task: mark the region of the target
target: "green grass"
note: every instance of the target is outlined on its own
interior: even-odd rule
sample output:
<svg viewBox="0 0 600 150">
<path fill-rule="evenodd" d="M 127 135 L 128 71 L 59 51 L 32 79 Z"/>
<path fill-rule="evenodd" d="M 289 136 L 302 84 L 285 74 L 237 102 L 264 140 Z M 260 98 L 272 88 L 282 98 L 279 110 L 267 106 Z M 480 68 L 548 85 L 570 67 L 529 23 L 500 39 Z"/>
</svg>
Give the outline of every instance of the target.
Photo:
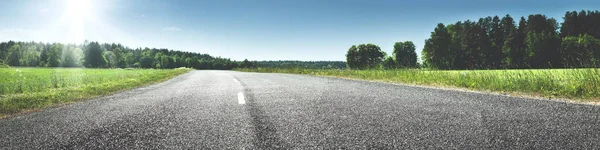
<svg viewBox="0 0 600 150">
<path fill-rule="evenodd" d="M 167 70 L 141 69 L 93 69 L 71 68 L 0 68 L 0 116 L 21 112 L 74 101 L 91 98 L 141 86 L 166 80 L 190 71 L 184 68 Z"/>
<path fill-rule="evenodd" d="M 449 71 L 427 70 L 412 69 L 402 70 L 349 70 L 293 69 L 258 68 L 253 69 L 238 69 L 239 71 L 258 72 L 282 73 L 305 74 L 321 76 L 331 76 L 358 79 L 392 82 L 420 85 L 467 88 L 474 90 L 487 91 L 547 97 L 553 97 L 574 99 L 582 101 L 598 101 L 600 94 L 600 69 L 535 69 L 513 70 L 457 70 Z"/>
</svg>

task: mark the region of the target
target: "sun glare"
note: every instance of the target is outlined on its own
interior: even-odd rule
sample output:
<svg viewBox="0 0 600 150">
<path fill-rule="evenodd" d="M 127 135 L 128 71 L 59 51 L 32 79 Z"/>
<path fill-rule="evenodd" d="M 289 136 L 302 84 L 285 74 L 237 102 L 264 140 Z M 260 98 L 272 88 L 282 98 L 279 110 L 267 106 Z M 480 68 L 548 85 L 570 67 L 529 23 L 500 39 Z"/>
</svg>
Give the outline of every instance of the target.
<svg viewBox="0 0 600 150">
<path fill-rule="evenodd" d="M 93 12 L 93 8 L 91 4 L 91 0 L 67 0 L 66 2 L 66 6 L 65 15 L 69 17 L 69 19 L 74 19 L 72 20 L 79 19 L 84 19 L 87 17 L 93 17 L 92 12 Z"/>
<path fill-rule="evenodd" d="M 68 27 L 66 35 L 66 41 L 76 43 L 85 40 L 85 32 L 86 26 L 88 26 L 90 22 L 96 21 L 97 17 L 94 12 L 96 8 L 94 5 L 92 0 L 64 0 L 64 9 L 63 14 L 62 21 Z"/>
<path fill-rule="evenodd" d="M 65 43 L 78 44 L 82 44 L 85 40 L 106 42 L 117 39 L 114 37 L 119 37 L 120 41 L 134 41 L 137 39 L 121 30 L 111 24 L 111 15 L 110 10 L 114 8 L 115 4 L 115 0 L 60 0 L 59 6 L 60 12 L 60 19 L 50 23 L 47 27 L 50 34 L 44 36 L 51 41 L 57 41 Z M 62 35 L 60 36 L 53 36 L 55 35 Z"/>
</svg>

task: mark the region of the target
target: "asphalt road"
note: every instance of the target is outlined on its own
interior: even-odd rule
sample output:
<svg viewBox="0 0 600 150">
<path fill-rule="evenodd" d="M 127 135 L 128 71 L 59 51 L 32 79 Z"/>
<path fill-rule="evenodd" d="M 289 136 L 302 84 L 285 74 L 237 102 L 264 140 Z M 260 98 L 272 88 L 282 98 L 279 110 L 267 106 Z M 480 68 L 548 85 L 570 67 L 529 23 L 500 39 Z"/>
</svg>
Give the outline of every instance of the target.
<svg viewBox="0 0 600 150">
<path fill-rule="evenodd" d="M 321 77 L 282 74 L 249 73 L 229 71 L 194 71 L 165 82 L 104 97 L 11 118 L 0 120 L 0 149 L 7 149 L 408 149 L 419 148 L 476 149 L 600 149 L 600 107 L 596 106 L 509 97 L 505 96 L 407 86 Z"/>
</svg>

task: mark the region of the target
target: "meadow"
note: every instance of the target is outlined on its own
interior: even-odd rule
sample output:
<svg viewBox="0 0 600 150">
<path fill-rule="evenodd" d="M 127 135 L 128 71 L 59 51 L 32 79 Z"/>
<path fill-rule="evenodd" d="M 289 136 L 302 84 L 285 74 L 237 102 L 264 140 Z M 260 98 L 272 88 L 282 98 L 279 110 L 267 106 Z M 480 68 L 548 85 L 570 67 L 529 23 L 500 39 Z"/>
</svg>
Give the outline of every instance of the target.
<svg viewBox="0 0 600 150">
<path fill-rule="evenodd" d="M 423 85 L 441 87 L 455 87 L 481 91 L 486 91 L 502 93 L 507 93 L 515 95 L 526 95 L 540 97 L 565 98 L 581 101 L 593 101 L 597 102 L 600 95 L 600 69 L 533 69 L 511 70 L 432 70 L 410 69 L 386 70 L 344 70 L 322 69 L 309 69 L 289 68 L 285 69 L 277 68 L 254 68 L 252 69 L 238 69 L 239 71 L 256 72 L 283 73 L 304 74 L 322 76 L 330 76 L 346 78 L 370 80 L 418 85 Z"/>
<path fill-rule="evenodd" d="M 141 86 L 166 80 L 189 71 L 189 69 L 182 68 L 176 69 L 95 69 L 71 68 L 0 68 L 0 116 L 21 112 L 74 101 L 91 98 Z"/>
</svg>

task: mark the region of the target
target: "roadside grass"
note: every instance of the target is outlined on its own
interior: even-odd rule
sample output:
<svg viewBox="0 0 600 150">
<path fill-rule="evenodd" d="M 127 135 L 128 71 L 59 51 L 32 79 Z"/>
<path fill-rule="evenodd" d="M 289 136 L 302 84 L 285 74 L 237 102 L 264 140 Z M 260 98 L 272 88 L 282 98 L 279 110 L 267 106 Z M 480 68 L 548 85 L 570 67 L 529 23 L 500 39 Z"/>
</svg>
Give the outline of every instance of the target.
<svg viewBox="0 0 600 150">
<path fill-rule="evenodd" d="M 303 69 L 293 68 L 289 69 L 273 68 L 254 68 L 250 69 L 237 69 L 238 71 L 255 72 L 280 73 L 305 74 L 321 76 L 331 76 L 358 79 L 403 83 L 408 84 L 449 87 L 465 88 L 474 90 L 487 91 L 525 95 L 574 99 L 580 101 L 598 101 L 600 94 L 600 70 L 596 68 L 576 69 L 533 69 L 511 70 L 449 70 L 451 71 L 437 70 L 403 69 L 395 70 L 343 70 L 321 69 Z"/>
<path fill-rule="evenodd" d="M 120 91 L 163 81 L 167 80 L 183 73 L 187 73 L 191 69 L 183 68 L 166 70 L 144 69 L 94 69 L 72 68 L 0 68 L 0 117 L 16 113 L 43 108 L 49 106 L 81 100 L 114 93 Z"/>
</svg>

